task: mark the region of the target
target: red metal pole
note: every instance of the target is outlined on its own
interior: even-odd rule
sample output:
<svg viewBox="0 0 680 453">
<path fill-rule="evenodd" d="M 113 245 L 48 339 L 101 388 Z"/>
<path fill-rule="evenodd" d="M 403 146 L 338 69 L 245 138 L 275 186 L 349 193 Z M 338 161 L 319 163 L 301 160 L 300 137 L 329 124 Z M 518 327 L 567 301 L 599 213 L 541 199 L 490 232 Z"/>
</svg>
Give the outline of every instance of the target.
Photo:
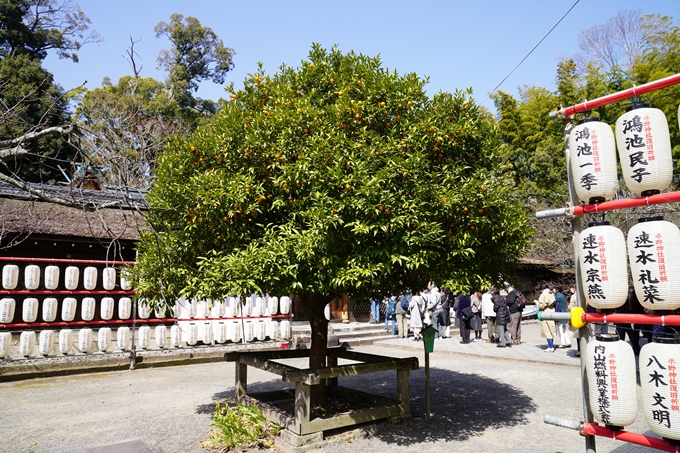
<svg viewBox="0 0 680 453">
<path fill-rule="evenodd" d="M 644 206 L 661 204 L 675 202 L 680 202 L 680 192 L 670 192 L 651 196 L 617 200 L 613 200 L 599 203 L 580 206 L 574 206 L 571 213 L 576 216 L 580 216 L 585 214 L 616 210 Z"/>
<path fill-rule="evenodd" d="M 662 79 L 608 95 L 589 101 L 579 104 L 561 109 L 556 112 L 551 113 L 551 118 L 558 118 L 561 114 L 565 117 L 569 117 L 577 113 L 583 113 L 594 109 L 603 106 L 618 102 L 627 99 L 671 86 L 676 85 L 680 83 L 680 74 L 676 74 Z"/>
<path fill-rule="evenodd" d="M 586 322 L 601 323 L 630 323 L 651 325 L 655 324 L 664 325 L 680 326 L 680 315 L 659 315 L 641 314 L 619 313 L 604 314 L 596 313 L 585 313 L 582 317 Z"/>
<path fill-rule="evenodd" d="M 593 435 L 603 437 L 611 438 L 622 441 L 636 444 L 668 452 L 675 453 L 678 451 L 677 447 L 666 442 L 660 439 L 640 434 L 623 431 L 617 431 L 611 430 L 605 427 L 589 423 L 584 423 L 583 432 L 584 435 Z"/>
</svg>

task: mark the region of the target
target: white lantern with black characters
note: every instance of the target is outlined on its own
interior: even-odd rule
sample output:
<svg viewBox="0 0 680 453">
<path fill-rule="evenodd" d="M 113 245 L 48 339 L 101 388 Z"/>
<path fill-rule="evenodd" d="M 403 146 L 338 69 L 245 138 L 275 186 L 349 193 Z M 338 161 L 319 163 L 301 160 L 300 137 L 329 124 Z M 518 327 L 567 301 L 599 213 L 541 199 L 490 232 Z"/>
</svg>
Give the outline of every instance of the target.
<svg viewBox="0 0 680 453">
<path fill-rule="evenodd" d="M 671 183 L 673 167 L 670 136 L 667 120 L 662 111 L 642 104 L 637 104 L 628 108 L 626 113 L 619 117 L 616 123 L 616 139 L 624 180 L 628 188 L 635 193 L 644 196 L 657 194 L 666 189 Z"/>
<path fill-rule="evenodd" d="M 599 309 L 612 309 L 620 307 L 626 302 L 628 294 L 628 280 L 626 254 L 626 242 L 622 231 L 606 222 L 591 222 L 588 228 L 580 233 L 578 243 L 581 278 L 586 300 L 589 305 Z"/>
<path fill-rule="evenodd" d="M 637 386 L 635 357 L 631 346 L 627 342 L 621 341 L 617 334 L 603 334 L 598 336 L 588 344 L 586 355 L 586 370 L 589 394 L 589 400 L 594 418 L 599 422 L 611 428 L 618 428 L 630 425 L 635 421 L 637 413 Z"/>
<path fill-rule="evenodd" d="M 645 419 L 652 431 L 666 439 L 674 441 L 680 441 L 680 406 L 677 375 L 680 364 L 680 339 L 674 338 L 654 338 L 653 342 L 642 347 L 639 360 L 640 382 L 642 393 L 642 404 Z"/>
<path fill-rule="evenodd" d="M 581 121 L 570 133 L 568 143 L 570 154 L 570 163 L 576 192 L 580 200 L 587 203 L 603 202 L 614 197 L 618 187 L 618 181 L 616 157 L 616 141 L 611 127 L 595 118 L 588 118 Z"/>
<path fill-rule="evenodd" d="M 675 224 L 663 220 L 663 217 L 651 217 L 642 219 L 628 231 L 628 254 L 632 278 L 636 295 L 643 307 L 653 310 L 673 310 L 680 307 L 680 252 L 680 230 Z"/>
</svg>

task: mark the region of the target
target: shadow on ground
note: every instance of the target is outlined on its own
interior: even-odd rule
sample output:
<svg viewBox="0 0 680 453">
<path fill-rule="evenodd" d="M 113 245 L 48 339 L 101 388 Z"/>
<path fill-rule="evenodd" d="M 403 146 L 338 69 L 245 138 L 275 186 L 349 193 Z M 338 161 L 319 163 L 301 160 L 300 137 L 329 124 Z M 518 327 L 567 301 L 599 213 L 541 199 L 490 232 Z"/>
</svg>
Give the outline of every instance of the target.
<svg viewBox="0 0 680 453">
<path fill-rule="evenodd" d="M 425 423 L 425 381 L 424 368 L 411 372 L 411 421 L 397 424 L 382 424 L 375 437 L 386 443 L 407 446 L 443 440 L 459 441 L 482 433 L 486 430 L 516 426 L 528 422 L 527 415 L 535 411 L 537 407 L 530 398 L 520 390 L 508 384 L 476 374 L 470 374 L 435 368 L 430 368 L 431 423 Z M 339 378 L 339 385 L 390 398 L 396 398 L 396 372 L 392 371 L 358 376 Z M 278 390 L 285 388 L 295 388 L 289 383 L 277 381 L 248 384 L 248 393 Z M 198 405 L 195 412 L 203 414 L 214 412 L 215 402 L 234 397 L 233 387 L 212 396 L 213 402 Z"/>
</svg>

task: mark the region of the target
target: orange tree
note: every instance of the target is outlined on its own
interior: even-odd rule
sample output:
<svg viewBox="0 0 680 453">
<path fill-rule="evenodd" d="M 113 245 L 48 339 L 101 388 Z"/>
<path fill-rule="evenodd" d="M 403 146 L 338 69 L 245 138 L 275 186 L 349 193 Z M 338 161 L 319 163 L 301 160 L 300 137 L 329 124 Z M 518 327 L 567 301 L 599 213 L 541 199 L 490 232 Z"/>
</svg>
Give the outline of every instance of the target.
<svg viewBox="0 0 680 453">
<path fill-rule="evenodd" d="M 156 179 L 148 198 L 152 208 L 148 218 L 153 230 L 142 237 L 138 262 L 139 296 L 158 302 L 180 296 L 213 298 L 271 290 L 276 294 L 295 293 L 305 305 L 312 325 L 311 367 L 325 366 L 327 325 L 322 308 L 340 293 L 361 296 L 377 289 L 395 292 L 408 288 L 419 291 L 430 277 L 463 288 L 494 280 L 507 271 L 527 245 L 529 233 L 521 205 L 514 201 L 512 177 L 507 177 L 498 153 L 500 143 L 493 118 L 475 105 L 468 92 L 440 93 L 430 99 L 423 91 L 426 81 L 415 74 L 400 75 L 381 66 L 380 59 L 313 46 L 308 59 L 297 69 L 284 66 L 272 77 L 260 69 L 245 80 L 243 90 L 234 92 L 212 121 L 189 136 L 172 139 L 159 159 Z"/>
</svg>

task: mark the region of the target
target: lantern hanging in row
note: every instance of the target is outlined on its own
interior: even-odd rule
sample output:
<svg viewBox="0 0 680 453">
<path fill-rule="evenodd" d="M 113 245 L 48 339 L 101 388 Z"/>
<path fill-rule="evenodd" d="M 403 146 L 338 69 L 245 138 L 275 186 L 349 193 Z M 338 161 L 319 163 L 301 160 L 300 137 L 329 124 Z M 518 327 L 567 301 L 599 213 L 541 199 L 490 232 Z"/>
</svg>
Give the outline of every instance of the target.
<svg viewBox="0 0 680 453">
<path fill-rule="evenodd" d="M 588 305 L 601 309 L 612 309 L 620 307 L 626 302 L 628 294 L 627 287 L 627 276 L 626 243 L 622 231 L 606 222 L 592 222 L 579 236 L 579 257 L 581 273 L 581 280 Z"/>
<path fill-rule="evenodd" d="M 652 343 L 647 344 L 642 347 L 639 360 L 640 376 L 640 384 L 642 392 L 642 404 L 645 419 L 652 431 L 666 440 L 669 439 L 676 442 L 680 440 L 680 407 L 677 375 L 680 362 L 680 339 L 660 338 L 655 337 Z"/>
<path fill-rule="evenodd" d="M 587 377 L 590 403 L 594 418 L 599 422 L 611 428 L 617 428 L 630 425 L 635 421 L 637 413 L 637 392 L 636 363 L 634 353 L 629 343 L 620 340 L 617 334 L 601 334 L 588 343 L 586 359 Z"/>
<path fill-rule="evenodd" d="M 616 139 L 624 180 L 628 188 L 635 193 L 644 196 L 657 194 L 666 189 L 671 183 L 673 167 L 670 136 L 667 120 L 664 114 L 661 110 L 642 104 L 637 104 L 628 108 L 626 113 L 618 118 L 616 124 Z"/>
<path fill-rule="evenodd" d="M 680 281 L 678 277 L 680 270 L 680 230 L 675 224 L 663 220 L 663 217 L 651 217 L 642 219 L 628 231 L 628 253 L 632 278 L 636 295 L 643 307 L 653 310 L 673 310 L 680 307 Z"/>
<path fill-rule="evenodd" d="M 603 202 L 614 197 L 618 187 L 618 181 L 616 155 L 616 144 L 614 134 L 610 126 L 594 118 L 588 118 L 581 121 L 570 133 L 568 143 L 571 167 L 576 193 L 580 200 L 587 203 Z"/>
</svg>

